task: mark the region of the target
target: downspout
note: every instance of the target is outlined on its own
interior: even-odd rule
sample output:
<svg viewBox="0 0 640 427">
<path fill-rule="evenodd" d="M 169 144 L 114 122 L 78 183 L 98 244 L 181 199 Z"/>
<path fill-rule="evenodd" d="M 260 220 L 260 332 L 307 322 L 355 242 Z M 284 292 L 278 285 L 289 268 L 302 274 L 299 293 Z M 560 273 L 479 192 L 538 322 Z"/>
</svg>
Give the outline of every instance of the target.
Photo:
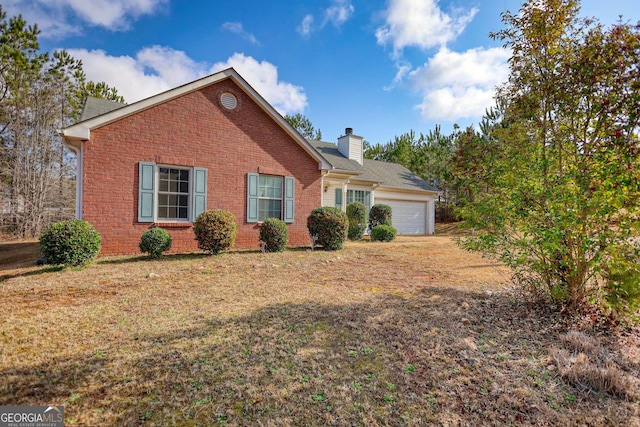
<svg viewBox="0 0 640 427">
<path fill-rule="evenodd" d="M 350 178 L 346 178 L 348 179 L 342 184 L 342 202 L 341 206 L 343 207 L 343 211 L 347 212 L 346 211 L 346 206 L 347 196 L 348 186 L 350 182 Z"/>
<path fill-rule="evenodd" d="M 82 219 L 82 215 L 83 175 L 83 163 L 82 159 L 83 155 L 82 144 L 79 148 L 69 145 L 67 146 L 75 153 L 76 157 L 76 192 L 75 215 L 76 219 Z"/>
<path fill-rule="evenodd" d="M 79 146 L 73 145 L 65 135 L 63 130 L 58 130 L 58 134 L 62 137 L 64 145 L 66 145 L 76 156 L 76 189 L 75 212 L 75 219 L 82 219 L 83 173 L 83 140 L 80 140 Z"/>
<path fill-rule="evenodd" d="M 372 185 L 371 198 L 370 202 L 372 207 L 375 203 L 375 190 L 382 184 L 379 182 L 377 183 Z"/>
<path fill-rule="evenodd" d="M 320 206 L 325 206 L 325 192 L 326 192 L 324 179 L 328 172 L 327 170 L 321 170 L 321 202 Z"/>
</svg>

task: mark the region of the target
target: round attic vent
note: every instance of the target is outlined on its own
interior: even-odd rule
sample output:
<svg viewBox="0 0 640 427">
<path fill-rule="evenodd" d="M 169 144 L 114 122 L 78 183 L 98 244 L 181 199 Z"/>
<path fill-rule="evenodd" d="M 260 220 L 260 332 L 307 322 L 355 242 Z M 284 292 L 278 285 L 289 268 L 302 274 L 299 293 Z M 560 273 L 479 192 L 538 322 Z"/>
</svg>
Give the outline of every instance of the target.
<svg viewBox="0 0 640 427">
<path fill-rule="evenodd" d="M 227 109 L 232 110 L 236 108 L 238 104 L 236 97 L 231 93 L 227 92 L 226 92 L 221 95 L 220 100 L 222 105 Z"/>
</svg>

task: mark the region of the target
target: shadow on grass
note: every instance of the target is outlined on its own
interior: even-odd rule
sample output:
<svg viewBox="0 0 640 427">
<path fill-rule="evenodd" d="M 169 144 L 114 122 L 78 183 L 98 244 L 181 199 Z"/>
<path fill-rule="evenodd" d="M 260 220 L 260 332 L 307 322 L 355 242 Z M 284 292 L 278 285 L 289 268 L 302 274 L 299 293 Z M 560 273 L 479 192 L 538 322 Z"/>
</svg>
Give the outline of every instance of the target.
<svg viewBox="0 0 640 427">
<path fill-rule="evenodd" d="M 223 252 L 219 254 L 212 254 L 201 252 L 164 254 L 156 259 L 146 255 L 127 255 L 123 256 L 98 258 L 96 262 L 100 264 L 127 264 L 141 262 L 185 261 L 221 257 L 231 254 L 238 255 L 253 255 L 262 253 L 259 249 L 244 249 L 242 250 L 234 250 Z M 311 248 L 308 246 L 287 248 L 285 252 L 310 252 Z M 321 248 L 316 248 L 315 251 L 326 252 Z"/>
<path fill-rule="evenodd" d="M 24 277 L 37 276 L 43 274 L 62 271 L 66 268 L 62 266 L 50 266 L 48 267 L 40 267 L 36 270 L 32 270 L 24 272 L 19 273 L 11 274 L 0 275 L 0 283 L 6 280 L 18 277 Z"/>
<path fill-rule="evenodd" d="M 0 242 L 0 270 L 23 268 L 31 267 L 36 265 L 36 261 L 40 255 L 40 246 L 39 242 L 27 241 L 21 242 Z"/>
<path fill-rule="evenodd" d="M 511 296 L 433 287 L 424 289 L 411 297 L 373 295 L 366 302 L 340 305 L 317 304 L 276 304 L 252 311 L 246 315 L 225 320 L 200 312 L 191 316 L 191 326 L 156 334 L 138 334 L 133 331 L 112 345 L 62 359 L 55 357 L 39 364 L 6 368 L 1 371 L 0 405 L 33 405 L 66 404 L 65 417 L 82 425 L 272 425 L 276 419 L 278 425 L 372 425 L 487 424 L 574 425 L 576 413 L 590 414 L 595 424 L 600 420 L 623 426 L 633 420 L 633 404 L 617 401 L 617 411 L 607 412 L 608 399 L 592 399 L 557 381 L 541 360 L 558 332 L 556 323 L 529 306 L 516 304 Z"/>
<path fill-rule="evenodd" d="M 147 255 L 129 255 L 97 258 L 97 259 L 85 265 L 74 267 L 55 266 L 43 267 L 36 266 L 36 258 L 28 263 L 24 262 L 20 263 L 20 268 L 34 268 L 30 270 L 0 275 L 0 282 L 17 277 L 26 277 L 61 271 L 68 268 L 72 269 L 77 268 L 91 268 L 92 264 L 119 265 L 136 264 L 134 263 L 174 262 L 189 261 L 214 257 L 222 257 L 228 254 L 251 255 L 259 254 L 261 250 L 234 250 L 214 255 L 201 252 L 193 253 L 166 254 L 157 258 L 153 258 Z M 311 251 L 310 247 L 295 247 L 293 248 L 287 248 L 286 251 L 293 252 L 304 252 Z M 23 247 L 30 244 L 17 243 L 8 245 Z M 321 248 L 315 250 L 321 252 L 326 252 Z M 4 247 L 9 246 L 3 244 L 0 247 Z M 2 264 L 0 264 L 0 272 L 2 269 Z M 39 245 L 38 247 L 38 257 L 39 255 Z"/>
</svg>

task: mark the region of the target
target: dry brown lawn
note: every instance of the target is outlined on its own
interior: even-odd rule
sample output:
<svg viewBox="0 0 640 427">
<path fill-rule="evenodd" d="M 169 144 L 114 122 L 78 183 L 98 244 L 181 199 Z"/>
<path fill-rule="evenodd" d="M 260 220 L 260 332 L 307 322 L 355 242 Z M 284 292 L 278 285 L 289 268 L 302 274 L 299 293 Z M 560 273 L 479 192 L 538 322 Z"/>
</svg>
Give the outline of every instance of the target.
<svg viewBox="0 0 640 427">
<path fill-rule="evenodd" d="M 561 378 L 556 360 L 563 343 L 573 342 L 563 317 L 525 300 L 509 284 L 509 271 L 476 255 L 460 251 L 447 235 L 424 238 L 401 238 L 390 244 L 356 242 L 337 252 L 294 250 L 283 253 L 237 252 L 214 257 L 196 254 L 166 256 L 157 261 L 143 257 L 103 258 L 85 269 L 36 267 L 37 243 L 0 243 L 0 405 L 64 405 L 67 425 L 114 426 L 132 425 L 239 426 L 334 425 L 338 426 L 507 425 L 545 425 L 640 426 L 640 402 L 633 396 L 640 367 L 638 332 L 599 333 L 586 323 L 581 330 L 606 348 L 606 357 L 629 381 L 630 394 L 608 393 Z"/>
</svg>

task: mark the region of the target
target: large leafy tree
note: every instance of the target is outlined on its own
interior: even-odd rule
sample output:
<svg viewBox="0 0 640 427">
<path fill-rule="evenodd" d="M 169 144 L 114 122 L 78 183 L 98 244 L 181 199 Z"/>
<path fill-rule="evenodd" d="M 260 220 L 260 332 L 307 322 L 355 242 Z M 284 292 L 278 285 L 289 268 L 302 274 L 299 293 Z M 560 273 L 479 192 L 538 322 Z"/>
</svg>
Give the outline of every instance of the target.
<svg viewBox="0 0 640 427">
<path fill-rule="evenodd" d="M 292 116 L 286 114 L 285 118 L 300 134 L 306 138 L 320 141 L 322 138 L 322 134 L 320 129 L 316 130 L 314 126 L 310 120 L 306 117 L 300 113 L 298 113 Z"/>
<path fill-rule="evenodd" d="M 57 51 L 50 54 L 39 50 L 37 25 L 29 25 L 20 15 L 9 18 L 0 6 L 0 198 L 2 209 L 1 224 L 21 237 L 36 235 L 51 222 L 72 215 L 73 197 L 73 168 L 68 154 L 57 131 L 78 120 L 85 98 L 90 95 L 123 102 L 116 90 L 103 83 L 96 84 L 87 80 L 80 61 L 73 58 L 65 51 Z"/>
<path fill-rule="evenodd" d="M 579 2 L 572 0 L 533 0 L 524 3 L 519 13 L 504 12 L 502 18 L 506 28 L 492 35 L 512 51 L 509 80 L 496 91 L 499 110 L 486 120 L 483 134 L 472 135 L 467 132 L 460 146 L 468 148 L 457 153 L 457 172 L 465 181 L 473 196 L 462 211 L 468 225 L 477 232 L 464 243 L 466 247 L 495 255 L 515 269 L 518 277 L 535 286 L 541 286 L 553 298 L 576 308 L 598 289 L 607 294 L 615 291 L 614 283 L 607 283 L 607 271 L 614 271 L 621 252 L 631 253 L 631 238 L 638 235 L 640 184 L 640 143 L 638 137 L 640 114 L 640 27 L 621 22 L 606 28 L 596 20 L 579 18 Z"/>
</svg>

